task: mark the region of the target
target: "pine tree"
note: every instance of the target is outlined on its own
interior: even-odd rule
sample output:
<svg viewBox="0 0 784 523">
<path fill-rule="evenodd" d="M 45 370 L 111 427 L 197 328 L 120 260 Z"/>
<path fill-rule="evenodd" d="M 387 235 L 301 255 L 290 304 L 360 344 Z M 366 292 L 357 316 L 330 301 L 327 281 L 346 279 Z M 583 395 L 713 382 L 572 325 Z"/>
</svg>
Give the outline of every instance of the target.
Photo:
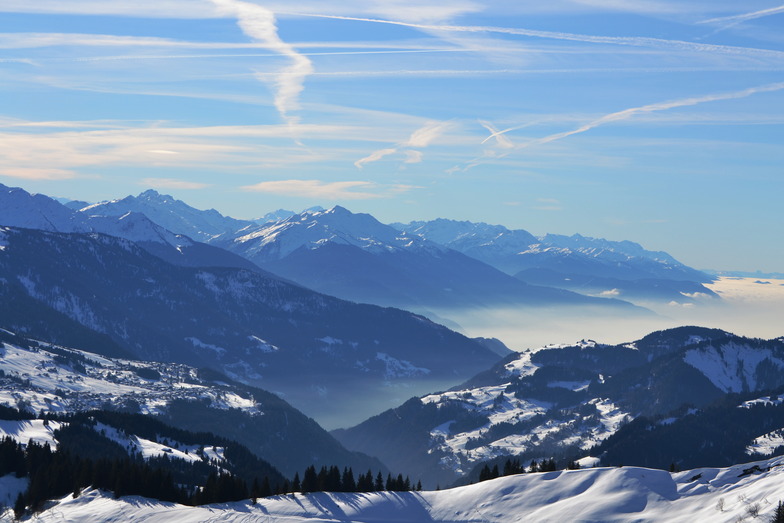
<svg viewBox="0 0 784 523">
<path fill-rule="evenodd" d="M 251 496 L 253 499 L 253 504 L 257 503 L 256 502 L 256 498 L 258 498 L 260 493 L 261 488 L 257 476 L 254 480 L 252 484 L 251 491 Z"/>
<path fill-rule="evenodd" d="M 13 508 L 15 517 L 20 520 L 25 511 L 26 506 L 24 497 L 22 493 L 19 493 Z"/>
<path fill-rule="evenodd" d="M 772 516 L 769 521 L 772 523 L 784 523 L 784 504 L 780 500 Z"/>
<path fill-rule="evenodd" d="M 318 477 L 315 470 L 315 467 L 312 465 L 306 469 L 303 476 L 301 487 L 301 492 L 304 494 L 316 491 L 318 488 Z"/>
<path fill-rule="evenodd" d="M 316 491 L 324 491 L 329 489 L 327 487 L 328 483 L 328 470 L 326 466 L 322 466 L 317 476 L 318 481 Z"/>
<path fill-rule="evenodd" d="M 374 484 L 373 477 L 371 469 L 368 469 L 367 473 L 366 474 L 366 481 L 367 485 L 365 489 L 363 490 L 366 492 L 371 492 L 375 490 L 375 486 Z"/>
<path fill-rule="evenodd" d="M 270 483 L 268 477 L 265 476 L 261 484 L 259 492 L 259 497 L 263 498 L 268 497 L 272 495 L 272 491 Z"/>
<path fill-rule="evenodd" d="M 486 463 L 482 469 L 481 469 L 479 477 L 479 482 L 483 482 L 487 480 L 491 479 L 491 471 L 488 465 Z"/>
<path fill-rule="evenodd" d="M 379 471 L 376 477 L 374 485 L 374 490 L 377 491 L 383 491 L 384 489 L 384 482 L 383 477 L 381 471 Z"/>
<path fill-rule="evenodd" d="M 291 492 L 299 492 L 301 489 L 301 485 L 299 476 L 298 472 L 296 472 L 293 481 L 291 485 Z"/>
<path fill-rule="evenodd" d="M 327 477 L 325 488 L 323 490 L 330 492 L 339 492 L 342 490 L 341 479 L 341 475 L 339 470 L 337 466 L 332 466 L 329 470 Z"/>
<path fill-rule="evenodd" d="M 341 491 L 346 492 L 357 492 L 357 486 L 354 478 L 352 468 L 344 468 L 343 474 L 341 480 Z"/>
</svg>

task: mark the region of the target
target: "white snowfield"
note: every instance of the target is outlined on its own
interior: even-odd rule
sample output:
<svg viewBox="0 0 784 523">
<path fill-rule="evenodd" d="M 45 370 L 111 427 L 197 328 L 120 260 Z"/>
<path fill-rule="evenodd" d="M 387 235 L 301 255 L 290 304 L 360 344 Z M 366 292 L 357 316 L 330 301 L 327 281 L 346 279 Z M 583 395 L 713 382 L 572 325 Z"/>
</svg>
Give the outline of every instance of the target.
<svg viewBox="0 0 784 523">
<path fill-rule="evenodd" d="M 764 521 L 784 497 L 784 457 L 726 468 L 704 468 L 672 474 L 665 471 L 633 467 L 615 468 L 600 468 L 509 476 L 473 485 L 442 491 L 394 493 L 390 492 L 357 494 L 333 493 L 297 494 L 261 499 L 253 506 L 249 501 L 199 507 L 188 507 L 130 496 L 116 500 L 109 494 L 87 489 L 78 499 L 67 496 L 36 517 L 36 521 L 124 522 L 128 521 L 181 522 L 202 522 L 206 521 L 300 523 L 305 522 L 335 523 L 448 522 L 502 523 L 523 522 L 663 522 L 672 523 Z"/>
</svg>

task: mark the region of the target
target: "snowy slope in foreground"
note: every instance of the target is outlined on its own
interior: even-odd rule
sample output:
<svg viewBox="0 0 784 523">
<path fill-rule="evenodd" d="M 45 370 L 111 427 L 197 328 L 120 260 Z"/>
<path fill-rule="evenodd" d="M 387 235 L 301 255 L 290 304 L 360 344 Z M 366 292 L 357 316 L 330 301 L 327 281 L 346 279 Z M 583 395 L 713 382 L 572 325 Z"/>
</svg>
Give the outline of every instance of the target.
<svg viewBox="0 0 784 523">
<path fill-rule="evenodd" d="M 704 468 L 672 474 L 665 471 L 633 467 L 617 468 L 602 468 L 509 476 L 469 486 L 434 492 L 386 492 L 362 494 L 298 494 L 262 499 L 254 506 L 247 502 L 199 507 L 187 507 L 130 497 L 118 500 L 95 491 L 88 491 L 74 501 L 69 495 L 37 517 L 37 521 L 72 521 L 95 522 L 118 521 L 195 522 L 199 521 L 318 522 L 499 522 L 558 522 L 569 521 L 592 522 L 726 522 L 762 520 L 752 516 L 756 511 L 761 519 L 770 515 L 784 495 L 784 457 L 761 462 L 722 469 Z"/>
</svg>

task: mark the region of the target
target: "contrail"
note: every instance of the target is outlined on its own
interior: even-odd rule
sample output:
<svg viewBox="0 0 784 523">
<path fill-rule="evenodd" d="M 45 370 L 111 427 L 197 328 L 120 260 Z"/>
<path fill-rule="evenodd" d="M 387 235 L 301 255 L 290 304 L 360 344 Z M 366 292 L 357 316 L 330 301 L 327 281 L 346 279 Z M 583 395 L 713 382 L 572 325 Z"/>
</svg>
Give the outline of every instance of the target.
<svg viewBox="0 0 784 523">
<path fill-rule="evenodd" d="M 688 50 L 706 52 L 704 51 L 720 52 L 726 54 L 749 54 L 769 56 L 780 58 L 784 56 L 784 52 L 772 50 L 731 46 L 698 43 L 685 41 L 645 37 L 620 37 L 588 35 L 560 32 L 543 31 L 526 29 L 489 26 L 467 26 L 422 24 L 392 20 L 321 14 L 277 12 L 281 15 L 320 18 L 386 24 L 435 31 L 482 33 L 494 33 L 581 42 L 630 46 Z"/>
<path fill-rule="evenodd" d="M 698 22 L 698 23 L 702 24 L 723 23 L 728 22 L 727 28 L 728 27 L 744 21 L 773 15 L 781 13 L 784 13 L 784 5 L 776 7 L 737 15 L 708 19 Z"/>
<path fill-rule="evenodd" d="M 498 145 L 504 148 L 513 148 L 514 146 L 513 142 L 503 134 L 521 128 L 522 126 L 513 127 L 500 131 L 492 124 L 490 122 L 479 120 L 479 123 L 488 130 L 491 134 L 480 143 L 484 144 L 493 138 L 495 138 L 498 143 Z"/>
<path fill-rule="evenodd" d="M 251 38 L 265 44 L 271 49 L 289 58 L 292 63 L 281 71 L 274 81 L 276 89 L 273 103 L 283 119 L 293 126 L 299 119 L 289 113 L 299 107 L 298 98 L 304 87 L 304 81 L 314 70 L 312 63 L 308 58 L 300 53 L 291 45 L 285 42 L 279 37 L 274 13 L 270 10 L 258 5 L 238 0 L 211 0 L 222 11 L 237 18 L 237 22 L 242 31 Z"/>
<path fill-rule="evenodd" d="M 515 146 L 515 150 L 523 149 L 556 141 L 574 135 L 579 134 L 608 123 L 625 120 L 641 113 L 649 113 L 687 106 L 691 106 L 709 102 L 743 98 L 758 93 L 778 91 L 784 89 L 784 82 L 780 82 L 727 93 L 721 93 L 657 103 L 623 110 L 605 115 L 582 126 L 572 130 L 554 134 Z M 461 169 L 457 166 L 452 169 L 466 171 L 484 163 L 488 156 L 485 155 L 468 163 Z M 502 154 L 493 156 L 493 160 L 509 156 L 513 151 L 507 151 Z M 485 141 L 494 136 L 490 135 Z M 499 134 L 507 131 L 500 131 Z"/>
<path fill-rule="evenodd" d="M 573 130 L 554 134 L 519 145 L 517 149 L 527 148 L 536 145 L 545 144 L 588 131 L 596 127 L 609 123 L 628 119 L 638 114 L 656 112 L 680 107 L 697 105 L 703 103 L 717 101 L 743 98 L 758 93 L 778 91 L 784 89 L 784 82 L 780 82 L 727 93 L 722 93 L 657 103 L 628 109 L 608 114 Z"/>
</svg>

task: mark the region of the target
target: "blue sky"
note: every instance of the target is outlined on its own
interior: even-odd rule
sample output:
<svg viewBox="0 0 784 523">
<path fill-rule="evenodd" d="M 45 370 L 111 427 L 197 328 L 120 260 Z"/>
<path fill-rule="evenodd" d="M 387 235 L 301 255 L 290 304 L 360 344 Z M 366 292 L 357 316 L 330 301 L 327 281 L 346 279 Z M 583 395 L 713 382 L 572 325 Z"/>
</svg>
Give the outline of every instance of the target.
<svg viewBox="0 0 784 523">
<path fill-rule="evenodd" d="M 369 212 L 385 222 L 442 217 L 496 223 L 541 234 L 549 232 L 634 240 L 700 268 L 784 271 L 782 192 L 784 165 L 784 6 L 774 1 L 554 0 L 548 2 L 471 0 L 441 2 L 326 0 L 301 2 L 213 0 L 35 0 L 4 0 L 0 5 L 0 182 L 51 195 L 99 201 L 155 188 L 201 208 L 214 208 L 232 216 L 252 218 L 278 208 L 343 205 L 356 212 Z"/>
</svg>

